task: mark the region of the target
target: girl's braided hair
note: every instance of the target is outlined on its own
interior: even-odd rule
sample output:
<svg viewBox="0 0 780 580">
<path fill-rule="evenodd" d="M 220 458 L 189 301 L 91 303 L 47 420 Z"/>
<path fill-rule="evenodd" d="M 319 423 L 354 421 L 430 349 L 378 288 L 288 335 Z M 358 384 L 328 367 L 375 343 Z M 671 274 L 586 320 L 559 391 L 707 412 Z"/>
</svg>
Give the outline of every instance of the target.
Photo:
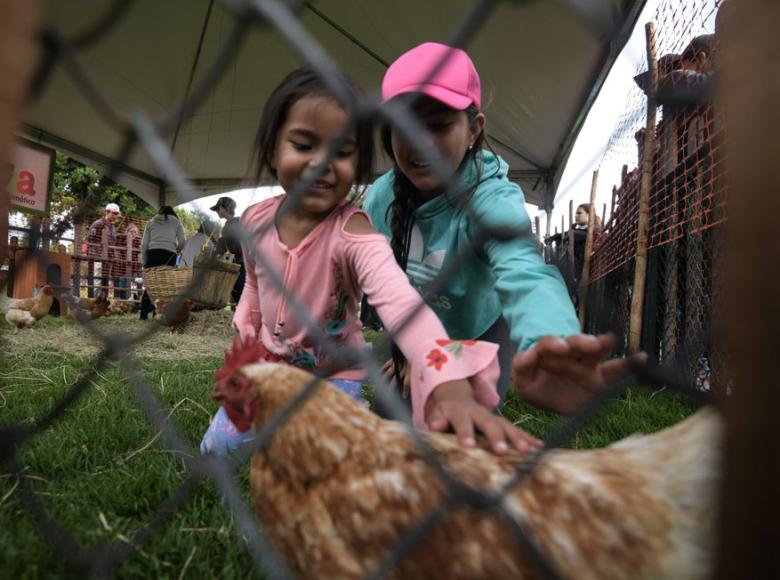
<svg viewBox="0 0 780 580">
<path fill-rule="evenodd" d="M 387 155 L 394 160 L 394 176 L 393 185 L 394 199 L 387 209 L 385 220 L 389 218 L 391 234 L 390 244 L 397 262 L 404 271 L 406 270 L 414 220 L 414 211 L 417 206 L 417 189 L 401 170 L 394 158 L 391 135 L 391 127 L 386 124 L 382 128 L 382 144 Z M 490 147 L 482 130 L 471 148 L 467 151 L 457 171 L 459 171 L 470 163 L 474 163 L 476 170 L 476 179 L 464 190 L 456 192 L 452 195 L 453 202 L 462 205 L 467 203 L 482 180 L 482 164 L 479 157 L 484 146 Z M 401 385 L 400 372 L 405 360 L 399 348 L 393 343 L 392 354 L 395 370 L 396 384 Z M 465 111 L 470 127 L 474 122 L 480 110 L 472 103 Z M 451 195 L 448 191 L 443 195 Z"/>
</svg>

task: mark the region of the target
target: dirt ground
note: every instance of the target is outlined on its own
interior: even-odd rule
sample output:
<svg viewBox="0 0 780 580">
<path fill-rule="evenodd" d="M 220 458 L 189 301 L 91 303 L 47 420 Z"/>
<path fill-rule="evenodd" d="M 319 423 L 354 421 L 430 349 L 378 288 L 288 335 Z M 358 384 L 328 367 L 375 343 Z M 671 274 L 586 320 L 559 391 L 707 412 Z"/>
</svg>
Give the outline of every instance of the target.
<svg viewBox="0 0 780 580">
<path fill-rule="evenodd" d="M 123 333 L 129 337 L 137 337 L 151 329 L 159 329 L 136 347 L 138 357 L 160 360 L 180 359 L 197 360 L 206 357 L 222 357 L 225 349 L 230 347 L 234 332 L 231 326 L 233 313 L 229 310 L 215 311 L 204 310 L 192 313 L 185 327 L 174 333 L 152 321 L 139 321 L 137 313 L 101 318 L 94 322 L 95 329 L 102 333 Z M 30 329 L 22 329 L 14 334 L 13 327 L 0 319 L 3 347 L 9 349 L 9 353 L 21 353 L 31 349 L 52 349 L 76 356 L 92 356 L 100 351 L 101 339 L 88 329 L 68 316 L 63 318 L 47 317 Z"/>
</svg>

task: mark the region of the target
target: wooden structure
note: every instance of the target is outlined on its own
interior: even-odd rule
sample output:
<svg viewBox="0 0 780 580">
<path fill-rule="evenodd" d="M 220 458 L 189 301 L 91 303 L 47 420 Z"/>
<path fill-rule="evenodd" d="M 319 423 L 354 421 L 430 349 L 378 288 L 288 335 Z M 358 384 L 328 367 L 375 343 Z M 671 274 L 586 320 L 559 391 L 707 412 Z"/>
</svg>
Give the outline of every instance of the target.
<svg viewBox="0 0 780 580">
<path fill-rule="evenodd" d="M 64 291 L 71 278 L 71 258 L 70 254 L 45 251 L 38 251 L 33 257 L 27 249 L 18 249 L 13 251 L 14 270 L 13 275 L 13 298 L 28 298 L 32 296 L 35 289 L 49 283 L 53 284 Z M 57 315 L 63 316 L 68 313 L 65 302 L 55 298 L 57 307 Z"/>
</svg>

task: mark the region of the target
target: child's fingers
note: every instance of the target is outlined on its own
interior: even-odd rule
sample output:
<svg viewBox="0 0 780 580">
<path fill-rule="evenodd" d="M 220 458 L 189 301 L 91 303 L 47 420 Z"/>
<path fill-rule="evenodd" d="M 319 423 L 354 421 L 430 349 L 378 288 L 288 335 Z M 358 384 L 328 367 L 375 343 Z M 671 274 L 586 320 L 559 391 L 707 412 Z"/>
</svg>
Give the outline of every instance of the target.
<svg viewBox="0 0 780 580">
<path fill-rule="evenodd" d="M 595 367 L 609 356 L 616 346 L 616 340 L 613 335 L 606 334 L 597 336 L 584 334 L 569 336 L 566 340 L 569 344 L 575 357 L 585 365 Z"/>
<path fill-rule="evenodd" d="M 393 375 L 394 365 L 392 359 L 388 359 L 383 365 L 381 369 L 381 373 L 386 380 L 390 380 Z"/>
<path fill-rule="evenodd" d="M 449 421 L 447 420 L 439 406 L 435 406 L 430 413 L 426 421 L 429 428 L 433 431 L 445 431 L 449 425 Z"/>
<path fill-rule="evenodd" d="M 465 447 L 475 447 L 474 423 L 469 413 L 464 410 L 462 406 L 457 407 L 451 406 L 446 414 L 447 418 L 453 429 L 461 445 Z"/>
<path fill-rule="evenodd" d="M 509 450 L 510 445 L 521 452 L 527 452 L 532 449 L 541 447 L 542 443 L 534 437 L 518 428 L 513 425 L 503 417 L 499 417 L 492 414 L 484 408 L 480 408 L 474 415 L 475 422 L 490 443 L 493 450 L 498 454 L 502 454 Z"/>
<path fill-rule="evenodd" d="M 517 375 L 516 378 L 525 382 L 535 379 L 541 363 L 544 360 L 548 369 L 552 368 L 559 364 L 557 361 L 566 359 L 571 350 L 571 348 L 565 340 L 554 336 L 544 336 L 533 347 L 516 355 L 513 360 L 513 372 Z"/>
</svg>

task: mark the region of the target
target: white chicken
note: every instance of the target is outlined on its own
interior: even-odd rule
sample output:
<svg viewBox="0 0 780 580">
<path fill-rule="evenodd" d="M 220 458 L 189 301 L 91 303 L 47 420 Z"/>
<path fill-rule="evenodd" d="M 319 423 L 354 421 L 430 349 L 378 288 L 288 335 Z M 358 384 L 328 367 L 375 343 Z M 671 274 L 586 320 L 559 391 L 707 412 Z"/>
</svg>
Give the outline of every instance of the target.
<svg viewBox="0 0 780 580">
<path fill-rule="evenodd" d="M 34 325 L 42 318 L 47 315 L 54 301 L 54 285 L 48 284 L 41 288 L 39 292 L 35 297 L 22 299 L 15 299 L 4 297 L 0 300 L 0 307 L 5 313 L 5 318 L 7 322 L 15 327 L 14 333 L 18 332 L 19 328 L 30 328 Z"/>
</svg>

